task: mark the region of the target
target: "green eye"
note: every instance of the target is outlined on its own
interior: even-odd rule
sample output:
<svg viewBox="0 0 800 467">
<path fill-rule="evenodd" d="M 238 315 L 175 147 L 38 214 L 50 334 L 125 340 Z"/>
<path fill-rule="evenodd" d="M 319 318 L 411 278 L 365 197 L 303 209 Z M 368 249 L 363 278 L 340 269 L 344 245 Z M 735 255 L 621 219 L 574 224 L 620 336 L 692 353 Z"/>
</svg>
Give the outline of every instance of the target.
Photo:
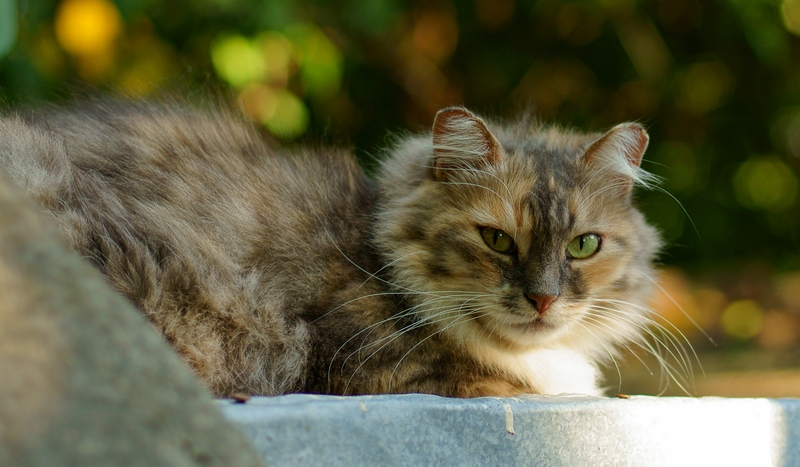
<svg viewBox="0 0 800 467">
<path fill-rule="evenodd" d="M 590 257 L 598 251 L 601 243 L 601 236 L 594 234 L 583 234 L 573 239 L 569 244 L 567 248 L 568 255 L 572 258 L 579 259 L 584 259 Z"/>
<path fill-rule="evenodd" d="M 489 227 L 482 227 L 480 230 L 481 235 L 486 244 L 492 249 L 498 252 L 508 254 L 512 253 L 514 249 L 514 241 L 509 234 L 497 229 Z"/>
</svg>

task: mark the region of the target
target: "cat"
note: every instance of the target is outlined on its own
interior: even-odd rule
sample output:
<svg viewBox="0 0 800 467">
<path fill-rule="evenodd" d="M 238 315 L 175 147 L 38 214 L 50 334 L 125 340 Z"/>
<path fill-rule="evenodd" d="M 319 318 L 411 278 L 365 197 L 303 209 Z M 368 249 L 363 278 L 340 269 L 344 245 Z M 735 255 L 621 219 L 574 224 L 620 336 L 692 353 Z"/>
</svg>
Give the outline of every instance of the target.
<svg viewBox="0 0 800 467">
<path fill-rule="evenodd" d="M 524 118 L 508 123 L 488 121 L 461 106 L 440 110 L 429 133 L 400 137 L 387 149 L 374 179 L 367 176 L 348 149 L 283 148 L 261 136 L 256 127 L 235 111 L 214 105 L 194 106 L 168 99 L 147 102 L 95 99 L 65 107 L 5 114 L 0 120 L 0 166 L 55 219 L 69 244 L 102 272 L 113 288 L 132 302 L 165 338 L 214 395 L 224 397 L 237 393 L 275 395 L 296 392 L 328 394 L 424 393 L 460 397 L 574 393 L 602 395 L 599 366 L 609 362 L 624 345 L 641 344 L 651 313 L 645 305 L 653 285 L 654 260 L 662 244 L 657 230 L 649 225 L 631 198 L 635 185 L 651 186 L 656 179 L 640 167 L 650 137 L 638 123 L 622 123 L 603 133 L 578 133 Z"/>
</svg>

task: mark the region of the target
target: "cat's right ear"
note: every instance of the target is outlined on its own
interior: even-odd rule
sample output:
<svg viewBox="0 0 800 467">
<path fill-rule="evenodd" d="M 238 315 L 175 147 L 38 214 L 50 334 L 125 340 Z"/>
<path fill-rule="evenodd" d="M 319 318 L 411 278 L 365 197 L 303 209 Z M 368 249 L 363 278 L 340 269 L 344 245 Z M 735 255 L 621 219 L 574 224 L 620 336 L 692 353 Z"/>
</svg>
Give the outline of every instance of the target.
<svg viewBox="0 0 800 467">
<path fill-rule="evenodd" d="M 434 178 L 438 181 L 444 181 L 460 174 L 474 170 L 480 170 L 487 165 L 495 164 L 500 157 L 500 145 L 481 119 L 466 109 L 457 107 L 440 110 L 435 117 L 433 128 L 433 139 L 434 155 L 433 162 Z"/>
<path fill-rule="evenodd" d="M 584 159 L 587 163 L 592 164 L 600 170 L 609 172 L 621 180 L 620 186 L 624 187 L 626 192 L 630 192 L 635 182 L 647 188 L 657 182 L 657 178 L 641 168 L 641 162 L 649 142 L 649 136 L 642 126 L 636 123 L 624 123 L 614 127 L 591 144 L 586 150 Z"/>
</svg>

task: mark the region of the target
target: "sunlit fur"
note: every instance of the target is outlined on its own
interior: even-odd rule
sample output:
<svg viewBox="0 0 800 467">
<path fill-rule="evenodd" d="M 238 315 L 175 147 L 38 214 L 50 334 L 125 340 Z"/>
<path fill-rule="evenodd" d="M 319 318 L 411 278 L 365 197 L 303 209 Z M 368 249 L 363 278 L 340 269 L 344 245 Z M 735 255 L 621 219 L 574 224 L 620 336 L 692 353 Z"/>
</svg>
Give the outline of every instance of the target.
<svg viewBox="0 0 800 467">
<path fill-rule="evenodd" d="M 646 133 L 636 124 L 623 124 L 604 134 L 580 134 L 526 120 L 509 124 L 487 123 L 462 108 L 441 112 L 433 134 L 396 138 L 374 182 L 366 177 L 348 151 L 324 149 L 287 150 L 264 141 L 253 126 L 231 112 L 214 108 L 193 110 L 181 103 L 132 103 L 99 100 L 68 108 L 7 115 L 0 120 L 0 166 L 54 217 L 70 243 L 106 276 L 110 284 L 138 307 L 215 394 L 308 392 L 342 394 L 417 392 L 463 397 L 566 392 L 600 394 L 598 364 L 614 359 L 620 346 L 640 346 L 658 356 L 671 353 L 675 364 L 662 363 L 669 378 L 686 369 L 686 351 L 666 326 L 654 330 L 646 300 L 655 280 L 652 260 L 660 245 L 657 232 L 647 224 L 631 200 L 633 185 L 654 183 L 638 164 L 647 143 Z M 589 258 L 568 260 L 565 249 L 572 239 L 587 232 L 602 236 L 601 250 Z M 513 237 L 517 249 L 508 255 L 491 250 L 481 238 L 479 227 L 499 228 Z M 558 295 L 543 317 L 525 296 L 525 292 Z"/>
</svg>

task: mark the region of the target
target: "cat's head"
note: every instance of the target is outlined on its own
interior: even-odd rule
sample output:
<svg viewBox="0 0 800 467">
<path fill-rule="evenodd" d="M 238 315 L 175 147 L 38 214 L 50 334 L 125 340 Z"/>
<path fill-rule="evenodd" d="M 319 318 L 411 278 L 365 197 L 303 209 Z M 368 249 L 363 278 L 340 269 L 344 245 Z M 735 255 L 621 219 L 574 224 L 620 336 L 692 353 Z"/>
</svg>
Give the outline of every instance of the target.
<svg viewBox="0 0 800 467">
<path fill-rule="evenodd" d="M 580 134 L 527 122 L 505 125 L 490 125 L 462 107 L 439 111 L 430 136 L 405 140 L 384 165 L 381 180 L 386 206 L 380 215 L 377 241 L 388 258 L 397 286 L 414 298 L 408 311 L 437 326 L 458 343 L 481 343 L 518 350 L 567 344 L 578 350 L 596 353 L 611 344 L 636 338 L 647 314 L 643 305 L 652 284 L 652 260 L 660 245 L 659 236 L 630 201 L 635 184 L 652 184 L 652 177 L 639 167 L 649 139 L 643 128 L 635 123 L 620 124 L 604 134 Z"/>
</svg>

